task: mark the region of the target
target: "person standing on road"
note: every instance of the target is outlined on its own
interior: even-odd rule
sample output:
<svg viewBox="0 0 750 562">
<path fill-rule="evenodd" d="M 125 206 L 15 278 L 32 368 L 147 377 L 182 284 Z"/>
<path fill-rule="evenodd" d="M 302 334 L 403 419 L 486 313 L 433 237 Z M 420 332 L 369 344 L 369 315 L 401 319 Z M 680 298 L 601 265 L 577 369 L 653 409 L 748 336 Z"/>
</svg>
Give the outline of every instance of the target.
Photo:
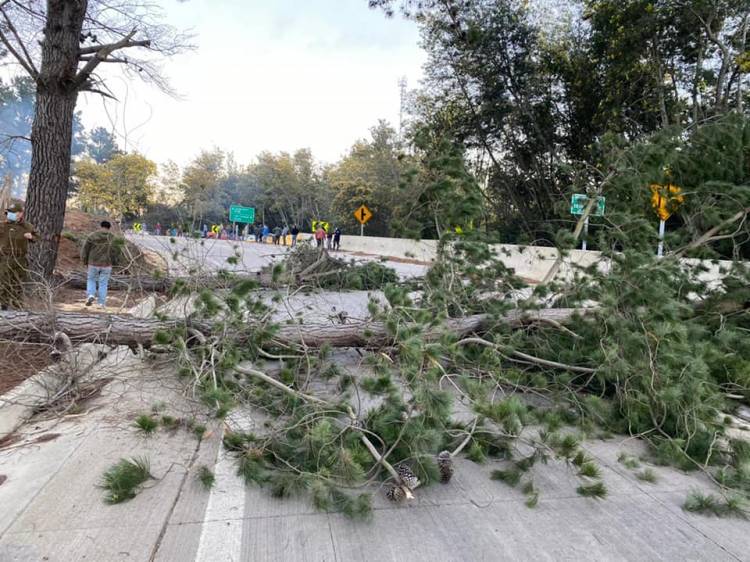
<svg viewBox="0 0 750 562">
<path fill-rule="evenodd" d="M 329 230 L 326 231 L 327 245 L 327 249 L 331 250 L 333 246 L 333 231 L 329 229 Z"/>
<path fill-rule="evenodd" d="M 279 226 L 275 226 L 273 230 L 273 243 L 278 246 L 281 235 L 281 229 Z"/>
<path fill-rule="evenodd" d="M 326 238 L 326 233 L 322 226 L 323 225 L 318 225 L 317 229 L 315 232 L 315 236 L 316 244 L 318 248 L 324 248 L 324 242 Z"/>
<path fill-rule="evenodd" d="M 28 243 L 36 241 L 36 234 L 32 225 L 24 222 L 24 211 L 20 205 L 12 205 L 5 212 L 5 220 L 0 225 L 0 308 L 5 311 L 9 308 L 20 309 L 23 303 L 23 284 L 27 281 L 28 273 L 28 264 L 27 259 Z"/>
<path fill-rule="evenodd" d="M 342 233 L 340 228 L 338 227 L 334 230 L 333 239 L 333 246 L 334 250 L 340 250 L 340 246 L 341 236 Z"/>
<path fill-rule="evenodd" d="M 287 244 L 287 237 L 289 233 L 289 229 L 288 225 L 285 224 L 281 232 L 282 242 L 282 243 L 285 247 Z"/>
<path fill-rule="evenodd" d="M 291 245 L 292 247 L 296 247 L 297 242 L 297 238 L 299 234 L 299 229 L 296 224 L 292 226 L 291 231 L 292 240 L 291 241 Z"/>
<path fill-rule="evenodd" d="M 264 224 L 262 228 L 262 239 L 261 241 L 265 244 L 270 233 L 270 228 L 266 225 Z"/>
<path fill-rule="evenodd" d="M 110 231 L 111 223 L 105 220 L 100 223 L 100 230 L 89 235 L 84 244 L 81 254 L 82 263 L 87 267 L 87 295 L 86 306 L 91 306 L 98 295 L 97 305 L 101 308 L 105 308 L 109 281 L 112 271 L 112 267 L 117 263 L 121 246 Z"/>
</svg>

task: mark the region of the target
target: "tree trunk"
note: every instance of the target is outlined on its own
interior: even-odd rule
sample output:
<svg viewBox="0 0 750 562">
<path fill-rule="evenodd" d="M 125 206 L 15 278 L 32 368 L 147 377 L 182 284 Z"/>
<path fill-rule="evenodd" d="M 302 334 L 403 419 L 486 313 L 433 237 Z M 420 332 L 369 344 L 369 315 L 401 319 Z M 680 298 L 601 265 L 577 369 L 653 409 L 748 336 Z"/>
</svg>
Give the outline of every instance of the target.
<svg viewBox="0 0 750 562">
<path fill-rule="evenodd" d="M 113 345 L 150 346 L 158 332 L 170 333 L 185 327 L 196 329 L 207 336 L 222 329 L 219 325 L 214 326 L 207 322 L 181 319 L 161 320 L 102 314 L 62 312 L 47 313 L 6 311 L 0 313 L 0 340 L 32 342 L 54 342 L 56 334 L 65 333 L 73 343 L 89 342 Z M 383 347 L 393 344 L 394 338 L 382 322 L 354 322 L 340 325 L 280 325 L 268 347 L 289 346 L 304 346 L 316 348 L 326 345 L 334 347 Z M 503 325 L 518 328 L 537 322 L 558 323 L 570 320 L 576 315 L 590 313 L 594 309 L 544 309 L 539 311 L 512 311 L 501 317 L 478 315 L 447 320 L 443 325 L 426 331 L 422 337 L 427 341 L 436 339 L 447 333 L 460 337 L 468 334 L 483 332 L 495 325 Z M 249 322 L 245 329 L 235 333 L 238 339 L 249 338 L 257 326 Z"/>
<path fill-rule="evenodd" d="M 112 290 L 123 290 L 150 291 L 162 293 L 169 292 L 175 285 L 184 283 L 186 287 L 219 289 L 224 288 L 230 288 L 243 281 L 255 281 L 260 287 L 273 288 L 279 287 L 280 282 L 274 282 L 271 274 L 258 272 L 241 275 L 233 275 L 228 278 L 220 276 L 164 277 L 162 278 L 132 275 L 111 275 L 108 287 Z M 76 289 L 87 289 L 86 273 L 73 272 L 64 276 L 62 275 L 55 276 L 53 285 L 62 285 Z M 305 277 L 298 277 L 296 283 L 301 283 L 314 280 L 316 276 L 312 275 Z"/>
<path fill-rule="evenodd" d="M 78 91 L 75 81 L 78 64 L 79 41 L 83 22 L 87 7 L 87 0 L 47 0 L 47 16 L 41 48 L 41 65 L 37 83 L 35 112 L 31 135 L 32 153 L 26 212 L 27 220 L 35 226 L 39 235 L 39 241 L 30 248 L 30 264 L 33 272 L 44 279 L 51 277 L 56 261 L 60 234 L 62 230 L 70 175 L 73 120 Z"/>
</svg>

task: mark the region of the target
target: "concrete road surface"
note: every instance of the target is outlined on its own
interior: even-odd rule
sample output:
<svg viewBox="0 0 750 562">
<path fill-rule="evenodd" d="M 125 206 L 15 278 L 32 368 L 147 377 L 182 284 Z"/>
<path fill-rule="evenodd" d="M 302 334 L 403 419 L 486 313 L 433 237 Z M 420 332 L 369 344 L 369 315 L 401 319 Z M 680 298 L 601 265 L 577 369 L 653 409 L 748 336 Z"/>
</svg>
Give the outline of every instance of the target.
<svg viewBox="0 0 750 562">
<path fill-rule="evenodd" d="M 235 271 L 255 272 L 267 265 L 281 261 L 290 248 L 282 245 L 261 244 L 250 242 L 204 239 L 174 238 L 141 234 L 143 235 L 129 235 L 128 239 L 142 247 L 160 253 L 167 261 L 171 274 L 184 275 L 192 271 L 214 271 L 220 269 Z M 387 266 L 394 268 L 401 278 L 423 276 L 428 266 L 400 261 L 385 261 Z M 340 252 L 330 252 L 333 256 L 360 262 L 378 259 L 378 256 L 364 256 L 351 254 L 344 250 Z"/>
<path fill-rule="evenodd" d="M 750 535 L 746 520 L 713 518 L 687 513 L 680 507 L 691 489 L 712 490 L 706 478 L 665 467 L 651 467 L 659 479 L 653 484 L 642 481 L 616 459 L 622 451 L 636 456 L 644 452 L 638 441 L 622 438 L 584 443 L 586 451 L 599 462 L 609 494 L 603 501 L 580 497 L 575 491 L 581 480 L 565 462 L 555 461 L 533 468 L 540 501 L 536 508 L 525 507 L 522 493 L 488 477 L 501 463 L 476 464 L 458 459 L 454 481 L 418 489 L 414 502 L 398 506 L 387 501 L 377 486 L 371 487 L 375 510 L 370 521 L 353 521 L 336 512 L 319 512 L 305 498 L 281 500 L 254 486 L 247 486 L 237 475 L 237 460 L 219 446 L 224 425 L 212 419 L 202 441 L 185 428 L 169 431 L 161 429 L 148 438 L 133 426 L 137 415 L 154 411 L 184 420 L 202 420 L 206 407 L 189 399 L 170 362 L 144 362 L 127 350 L 117 350 L 99 367 L 99 375 L 113 380 L 84 410 L 58 419 L 34 419 L 0 447 L 0 562 L 79 561 L 257 562 L 262 561 L 497 561 L 501 560 L 640 561 L 750 561 Z M 122 457 L 147 456 L 152 477 L 133 500 L 117 505 L 105 504 L 102 474 Z M 250 430 L 262 427 L 263 416 L 249 411 L 227 422 Z M 214 471 L 217 484 L 208 492 L 196 477 L 203 465 Z"/>
<path fill-rule="evenodd" d="M 237 460 L 220 446 L 225 423 L 205 418 L 206 406 L 193 398 L 188 380 L 178 378 L 173 358 L 144 359 L 125 349 L 115 349 L 96 367 L 96 378 L 110 380 L 99 396 L 61 417 L 37 416 L 0 444 L 0 562 L 144 561 L 185 562 L 341 561 L 346 562 L 401 561 L 407 562 L 478 561 L 750 561 L 750 525 L 746 520 L 713 518 L 687 513 L 681 507 L 690 489 L 715 491 L 706 478 L 667 467 L 651 467 L 658 479 L 654 484 L 638 480 L 637 471 L 625 468 L 617 459 L 622 452 L 637 456 L 644 453 L 643 444 L 623 437 L 583 443 L 585 450 L 598 462 L 609 493 L 603 500 L 580 497 L 575 490 L 583 481 L 567 463 L 558 461 L 534 467 L 534 482 L 541 495 L 537 508 L 527 508 L 522 492 L 489 478 L 491 471 L 504 465 L 495 461 L 481 465 L 459 458 L 452 483 L 417 489 L 415 501 L 401 506 L 388 502 L 377 484 L 366 490 L 373 494 L 374 512 L 370 521 L 351 521 L 340 513 L 317 511 L 306 498 L 277 500 L 266 490 L 246 485 L 237 475 Z M 190 263 L 201 262 L 211 269 L 227 267 L 226 259 L 238 251 L 242 268 L 253 270 L 283 255 L 283 248 L 245 243 L 178 241 L 169 265 L 190 268 Z M 101 475 L 123 457 L 148 457 L 151 477 L 133 500 L 113 506 L 105 503 Z M 367 293 L 348 292 L 327 300 L 325 292 L 313 296 L 313 302 L 287 302 L 291 315 L 308 310 L 323 318 L 333 306 L 365 310 Z M 162 429 L 147 437 L 134 426 L 136 416 L 153 411 L 185 421 L 195 419 L 209 428 L 200 440 L 183 425 L 173 431 Z M 249 430 L 263 427 L 264 417 L 249 409 L 232 415 L 226 423 Z M 143 236 L 137 242 L 169 255 L 170 239 Z M 206 491 L 196 476 L 204 465 L 215 472 L 216 484 Z M 363 376 L 367 369 L 357 361 L 342 366 L 351 376 Z M 0 401 L 0 417 L 11 411 Z"/>
</svg>

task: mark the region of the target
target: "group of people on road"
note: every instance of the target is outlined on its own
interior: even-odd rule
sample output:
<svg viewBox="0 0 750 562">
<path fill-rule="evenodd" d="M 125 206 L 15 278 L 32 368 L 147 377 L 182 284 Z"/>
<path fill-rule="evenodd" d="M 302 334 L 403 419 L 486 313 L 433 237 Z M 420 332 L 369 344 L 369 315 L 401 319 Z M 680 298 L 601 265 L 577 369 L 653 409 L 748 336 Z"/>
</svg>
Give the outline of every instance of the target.
<svg viewBox="0 0 750 562">
<path fill-rule="evenodd" d="M 342 235 L 341 229 L 338 227 L 332 230 L 329 227 L 328 232 L 322 225 L 318 224 L 314 234 L 314 237 L 318 248 L 324 248 L 331 250 L 340 250 L 341 235 Z"/>
<path fill-rule="evenodd" d="M 33 226 L 24 221 L 24 211 L 22 205 L 15 204 L 7 206 L 4 212 L 4 219 L 0 224 L 0 309 L 22 308 L 23 298 L 23 287 L 27 280 L 29 270 L 27 260 L 28 244 L 36 241 L 38 237 Z M 95 301 L 100 308 L 105 308 L 109 282 L 113 267 L 117 265 L 121 254 L 122 241 L 111 232 L 112 224 L 105 220 L 100 223 L 99 230 L 88 236 L 81 251 L 81 261 L 87 269 L 86 306 L 92 306 Z M 291 228 L 287 225 L 270 228 L 267 224 L 246 225 L 242 232 L 242 238 L 252 235 L 256 242 L 265 243 L 270 239 L 276 245 L 281 244 L 286 246 L 289 239 L 291 247 L 296 247 L 300 231 L 295 223 Z M 319 223 L 313 234 L 317 247 L 332 250 L 340 250 L 342 232 L 340 228 L 326 229 Z M 166 230 L 167 235 L 178 236 L 179 230 L 174 226 Z M 158 222 L 155 226 L 155 233 L 160 236 L 164 230 Z M 203 224 L 200 232 L 206 237 L 208 230 L 207 225 Z"/>
<path fill-rule="evenodd" d="M 288 240 L 291 246 L 295 248 L 300 231 L 296 224 L 290 227 L 286 224 L 282 227 L 278 225 L 272 228 L 265 224 L 258 224 L 250 226 L 255 242 L 260 243 L 266 243 L 270 240 L 274 244 L 280 244 L 286 246 Z M 291 235 L 291 240 L 288 239 Z"/>
</svg>

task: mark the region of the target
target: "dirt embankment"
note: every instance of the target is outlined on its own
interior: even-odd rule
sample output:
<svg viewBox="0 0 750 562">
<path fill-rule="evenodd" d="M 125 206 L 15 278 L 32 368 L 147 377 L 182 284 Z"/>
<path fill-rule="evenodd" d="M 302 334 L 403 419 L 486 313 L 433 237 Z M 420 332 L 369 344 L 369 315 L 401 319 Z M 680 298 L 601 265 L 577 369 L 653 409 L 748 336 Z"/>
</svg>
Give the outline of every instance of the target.
<svg viewBox="0 0 750 562">
<path fill-rule="evenodd" d="M 0 364 L 0 395 L 13 388 L 51 363 L 50 349 L 48 345 L 0 341 L 0 354 L 4 359 Z M 80 251 L 83 243 L 89 234 L 96 231 L 104 217 L 92 215 L 76 209 L 67 209 L 63 233 L 60 242 L 56 267 L 57 272 L 63 275 L 85 269 L 80 259 Z M 56 310 L 67 311 L 84 311 L 95 312 L 99 309 L 85 307 L 85 291 L 76 290 L 64 286 L 52 288 L 52 305 Z M 136 246 L 128 243 L 125 250 L 133 259 L 132 270 L 152 272 L 165 267 L 161 256 L 142 251 Z M 112 290 L 108 295 L 106 312 L 121 312 L 135 305 L 147 296 L 137 291 L 122 291 Z M 36 300 L 29 294 L 26 298 L 26 308 L 45 311 L 49 306 L 49 302 Z M 113 232 L 120 234 L 114 221 L 110 221 L 113 225 Z"/>
<path fill-rule="evenodd" d="M 58 254 L 56 270 L 63 275 L 74 271 L 83 271 L 84 267 L 80 259 L 80 250 L 87 236 L 98 229 L 102 220 L 109 220 L 112 225 L 112 232 L 118 235 L 123 235 L 116 222 L 103 216 L 97 216 L 75 209 L 67 209 Z M 125 255 L 124 260 L 127 264 L 127 269 L 119 273 L 151 275 L 156 271 L 166 272 L 166 264 L 163 258 L 154 252 L 146 251 L 127 241 L 124 250 Z"/>
</svg>

